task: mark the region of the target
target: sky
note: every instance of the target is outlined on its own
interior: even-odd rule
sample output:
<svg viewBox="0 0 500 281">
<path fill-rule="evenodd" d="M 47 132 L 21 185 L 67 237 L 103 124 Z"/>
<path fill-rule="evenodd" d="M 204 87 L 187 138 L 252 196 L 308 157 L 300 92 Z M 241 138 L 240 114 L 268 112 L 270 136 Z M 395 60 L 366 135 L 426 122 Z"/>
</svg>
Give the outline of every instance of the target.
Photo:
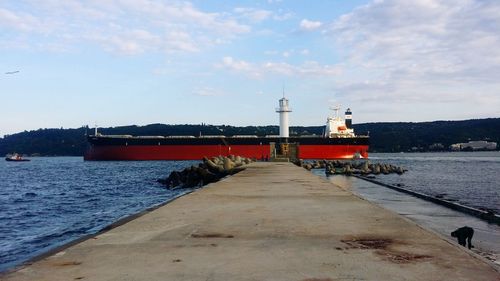
<svg viewBox="0 0 500 281">
<path fill-rule="evenodd" d="M 104 127 L 158 123 L 175 124 L 278 125 L 279 119 L 275 109 L 284 92 L 293 111 L 290 115 L 290 125 L 324 125 L 331 107 L 352 108 L 354 123 L 377 122 L 412 122 L 500 117 L 500 0 L 328 0 L 300 1 L 296 0 L 226 1 L 78 0 L 0 0 L 0 103 L 0 136 L 40 128 L 74 128 L 86 125 Z"/>
</svg>

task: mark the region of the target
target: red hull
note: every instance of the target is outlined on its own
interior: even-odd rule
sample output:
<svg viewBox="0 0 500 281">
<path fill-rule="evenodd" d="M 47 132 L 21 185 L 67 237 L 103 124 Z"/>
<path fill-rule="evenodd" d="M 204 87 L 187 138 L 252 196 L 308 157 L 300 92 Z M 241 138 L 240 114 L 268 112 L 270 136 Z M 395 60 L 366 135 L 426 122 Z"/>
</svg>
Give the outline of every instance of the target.
<svg viewBox="0 0 500 281">
<path fill-rule="evenodd" d="M 205 156 L 210 157 L 221 155 L 227 156 L 231 154 L 246 157 L 259 159 L 270 158 L 271 152 L 270 145 L 233 145 L 229 146 L 219 145 L 168 145 L 164 146 L 156 145 L 142 145 L 138 146 L 134 145 L 110 145 L 90 146 L 84 157 L 85 160 L 196 160 L 201 159 Z M 352 159 L 358 152 L 363 158 L 368 158 L 368 145 L 350 145 L 299 145 L 298 150 L 298 158 L 303 159 Z"/>
<path fill-rule="evenodd" d="M 363 158 L 368 158 L 368 145 L 300 145 L 299 149 L 298 158 L 301 159 L 329 159 L 327 160 L 336 159 L 352 159 L 355 155 L 359 153 Z"/>
</svg>

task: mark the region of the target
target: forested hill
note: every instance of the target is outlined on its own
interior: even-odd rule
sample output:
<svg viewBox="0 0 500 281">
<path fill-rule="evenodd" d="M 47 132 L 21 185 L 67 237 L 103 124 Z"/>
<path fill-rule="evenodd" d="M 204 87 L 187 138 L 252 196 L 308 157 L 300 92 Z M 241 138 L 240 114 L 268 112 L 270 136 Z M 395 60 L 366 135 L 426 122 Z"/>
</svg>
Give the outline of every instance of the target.
<svg viewBox="0 0 500 281">
<path fill-rule="evenodd" d="M 423 151 L 437 149 L 441 146 L 432 145 L 439 143 L 446 149 L 450 144 L 472 140 L 486 140 L 500 143 L 500 118 L 490 118 L 460 121 L 443 121 L 412 123 L 407 122 L 391 123 L 375 123 L 355 124 L 354 129 L 359 134 L 365 134 L 369 132 L 371 143 L 370 148 L 371 152 L 394 152 L 418 150 Z M 41 129 L 34 131 L 27 131 L 6 136 L 0 139 L 0 155 L 15 152 L 29 155 L 58 156 L 82 156 L 86 146 L 86 134 L 93 134 L 93 130 L 85 127 L 74 129 Z M 99 132 L 103 134 L 118 135 L 190 135 L 194 136 L 205 135 L 224 135 L 228 136 L 237 135 L 279 135 L 279 126 L 252 126 L 246 127 L 203 125 L 174 125 L 152 124 L 145 126 L 127 126 L 108 128 L 100 128 Z M 323 134 L 324 126 L 299 126 L 290 128 L 291 135 L 304 134 L 310 135 L 314 134 L 319 135 Z"/>
<path fill-rule="evenodd" d="M 442 121 L 411 123 L 406 122 L 376 123 L 368 123 L 355 125 L 356 132 L 369 132 L 371 144 L 369 149 L 373 152 L 402 152 L 411 151 L 413 147 L 419 151 L 425 151 L 434 150 L 430 147 L 434 144 L 442 144 L 446 150 L 452 143 L 467 142 L 470 140 L 484 140 L 496 142 L 500 145 L 500 118 L 489 118 L 487 119 L 478 119 L 459 121 Z"/>
</svg>

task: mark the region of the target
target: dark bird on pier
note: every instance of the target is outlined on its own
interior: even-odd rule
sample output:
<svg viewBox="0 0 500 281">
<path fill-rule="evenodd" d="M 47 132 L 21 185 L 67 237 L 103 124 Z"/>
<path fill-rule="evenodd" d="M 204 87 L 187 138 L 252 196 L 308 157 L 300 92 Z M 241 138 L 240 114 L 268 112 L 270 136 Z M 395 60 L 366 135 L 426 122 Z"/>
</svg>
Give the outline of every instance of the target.
<svg viewBox="0 0 500 281">
<path fill-rule="evenodd" d="M 17 71 L 13 71 L 5 72 L 5 74 L 15 74 L 20 72 L 18 69 Z"/>
</svg>

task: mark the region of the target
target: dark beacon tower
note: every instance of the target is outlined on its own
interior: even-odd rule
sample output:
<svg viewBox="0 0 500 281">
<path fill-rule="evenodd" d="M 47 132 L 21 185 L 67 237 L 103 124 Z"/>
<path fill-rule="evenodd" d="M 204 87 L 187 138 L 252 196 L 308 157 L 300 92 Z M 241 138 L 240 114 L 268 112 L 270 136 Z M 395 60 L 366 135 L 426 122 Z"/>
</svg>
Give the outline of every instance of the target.
<svg viewBox="0 0 500 281">
<path fill-rule="evenodd" d="M 352 129 L 352 113 L 350 109 L 351 108 L 348 108 L 345 113 L 345 124 L 348 129 Z"/>
</svg>

